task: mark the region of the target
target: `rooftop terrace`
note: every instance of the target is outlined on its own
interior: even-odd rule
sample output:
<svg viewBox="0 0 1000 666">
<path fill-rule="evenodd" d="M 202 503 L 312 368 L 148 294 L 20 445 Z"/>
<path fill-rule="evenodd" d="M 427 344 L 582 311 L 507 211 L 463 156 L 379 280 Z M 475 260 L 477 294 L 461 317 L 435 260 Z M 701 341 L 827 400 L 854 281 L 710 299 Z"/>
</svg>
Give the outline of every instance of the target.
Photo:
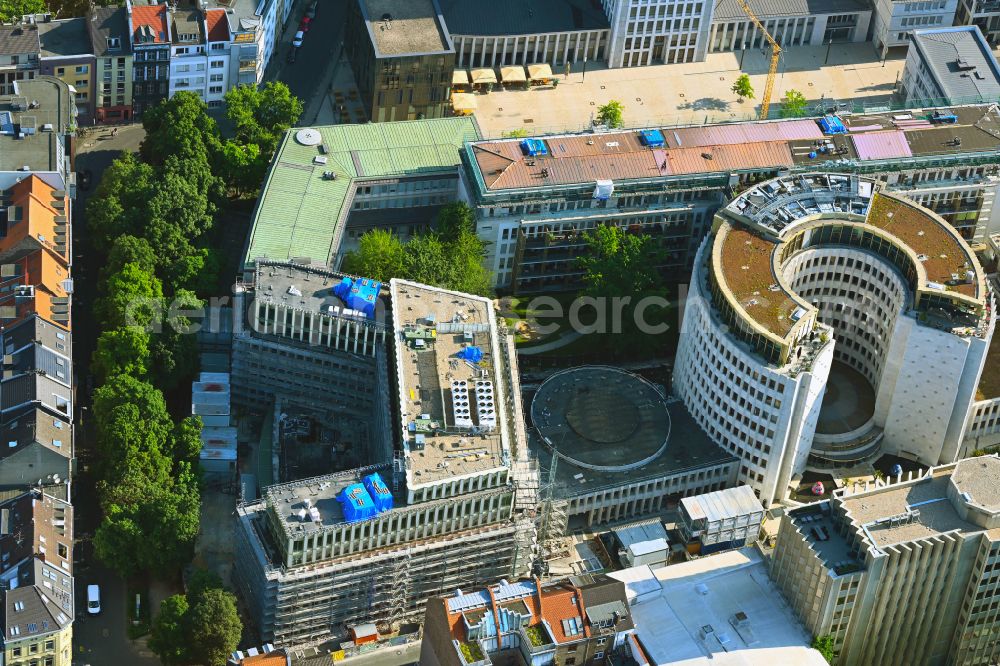
<svg viewBox="0 0 1000 666">
<path fill-rule="evenodd" d="M 450 478 L 502 468 L 508 463 L 509 447 L 506 441 L 505 386 L 499 368 L 499 342 L 492 302 L 488 299 L 444 290 L 401 280 L 392 280 L 391 287 L 396 343 L 396 366 L 404 444 L 407 460 L 407 484 L 410 489 Z M 481 360 L 475 361 L 476 355 L 470 348 L 482 353 Z"/>
<path fill-rule="evenodd" d="M 337 252 L 337 245 L 354 193 L 354 180 L 392 178 L 441 173 L 457 173 L 459 150 L 464 142 L 480 138 L 473 118 L 451 118 L 355 125 L 341 125 L 312 128 L 313 135 L 296 128 L 287 132 L 274 157 L 255 210 L 252 229 L 248 238 L 244 264 L 251 264 L 260 257 L 283 261 L 305 256 L 329 266 Z"/>
<path fill-rule="evenodd" d="M 361 4 L 371 38 L 379 56 L 395 56 L 413 54 L 447 52 L 453 50 L 446 33 L 436 3 L 432 0 L 362 0 Z"/>
</svg>

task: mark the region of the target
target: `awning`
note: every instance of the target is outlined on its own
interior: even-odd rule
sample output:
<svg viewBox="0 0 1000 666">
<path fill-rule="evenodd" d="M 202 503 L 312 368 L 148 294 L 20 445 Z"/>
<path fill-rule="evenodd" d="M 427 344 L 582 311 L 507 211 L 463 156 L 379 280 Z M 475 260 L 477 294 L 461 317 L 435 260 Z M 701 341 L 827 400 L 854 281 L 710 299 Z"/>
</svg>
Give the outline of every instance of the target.
<svg viewBox="0 0 1000 666">
<path fill-rule="evenodd" d="M 527 80 L 523 66 L 507 66 L 501 68 L 501 78 L 504 83 L 526 82 Z"/>
<path fill-rule="evenodd" d="M 469 75 L 467 70 L 457 69 L 453 72 L 452 85 L 469 85 Z"/>
<path fill-rule="evenodd" d="M 475 95 L 470 93 L 452 93 L 451 99 L 453 109 L 457 112 L 474 112 L 477 108 L 477 101 Z"/>
<path fill-rule="evenodd" d="M 540 80 L 553 78 L 552 70 L 549 64 L 543 63 L 533 64 L 527 66 L 528 76 L 529 80 Z"/>
<path fill-rule="evenodd" d="M 497 83 L 497 79 L 494 70 L 490 68 L 481 68 L 470 70 L 471 80 L 473 84 L 480 84 Z"/>
</svg>

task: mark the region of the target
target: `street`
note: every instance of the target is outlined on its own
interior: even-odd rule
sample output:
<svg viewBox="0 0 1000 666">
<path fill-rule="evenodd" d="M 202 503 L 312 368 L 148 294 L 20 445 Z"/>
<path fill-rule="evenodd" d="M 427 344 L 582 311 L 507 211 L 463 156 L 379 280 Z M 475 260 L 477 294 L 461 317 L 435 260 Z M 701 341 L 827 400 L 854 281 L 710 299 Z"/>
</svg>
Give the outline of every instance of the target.
<svg viewBox="0 0 1000 666">
<path fill-rule="evenodd" d="M 129 640 L 126 632 L 127 592 L 125 582 L 112 571 L 104 567 L 94 558 L 90 538 L 96 529 L 100 514 L 90 469 L 93 463 L 93 450 L 89 424 L 89 363 L 95 343 L 95 322 L 91 316 L 74 317 L 73 345 L 77 401 L 75 451 L 78 461 L 78 473 L 73 486 L 73 499 L 77 540 L 74 556 L 77 612 L 74 624 L 74 665 L 83 666 L 157 665 L 159 661 L 141 644 Z M 79 173 L 91 172 L 89 190 L 79 189 L 73 208 L 73 275 L 75 280 L 74 309 L 79 313 L 90 313 L 101 266 L 92 261 L 86 229 L 85 208 L 88 197 L 97 186 L 104 171 L 123 150 L 137 151 L 143 135 L 142 125 L 121 126 L 113 138 L 111 127 L 90 129 L 78 142 L 75 170 Z M 95 583 L 101 587 L 102 615 L 93 617 L 86 614 L 86 586 Z"/>
<path fill-rule="evenodd" d="M 287 84 L 292 94 L 302 99 L 304 111 L 298 125 L 306 126 L 314 123 L 336 69 L 343 40 L 348 3 L 338 0 L 333 2 L 320 0 L 316 18 L 312 21 L 310 30 L 305 33 L 303 45 L 299 48 L 295 63 L 288 63 L 286 59 L 300 21 L 309 7 L 310 0 L 300 0 L 293 9 L 293 18 L 287 25 L 280 44 L 276 46 L 274 54 L 265 74 L 265 81 L 279 80 Z"/>
</svg>

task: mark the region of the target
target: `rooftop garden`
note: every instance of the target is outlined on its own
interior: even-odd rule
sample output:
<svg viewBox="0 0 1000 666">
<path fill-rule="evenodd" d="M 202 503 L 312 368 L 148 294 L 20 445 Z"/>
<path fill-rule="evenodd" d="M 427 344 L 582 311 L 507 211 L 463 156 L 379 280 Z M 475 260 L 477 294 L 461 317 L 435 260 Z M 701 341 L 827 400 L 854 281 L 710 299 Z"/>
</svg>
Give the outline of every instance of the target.
<svg viewBox="0 0 1000 666">
<path fill-rule="evenodd" d="M 484 655 L 482 650 L 478 644 L 469 642 L 461 642 L 459 648 L 462 656 L 466 663 L 474 663 L 484 660 Z"/>
<path fill-rule="evenodd" d="M 534 647 L 540 647 L 549 643 L 550 642 L 545 632 L 540 625 L 526 627 L 525 632 L 533 648 Z"/>
</svg>

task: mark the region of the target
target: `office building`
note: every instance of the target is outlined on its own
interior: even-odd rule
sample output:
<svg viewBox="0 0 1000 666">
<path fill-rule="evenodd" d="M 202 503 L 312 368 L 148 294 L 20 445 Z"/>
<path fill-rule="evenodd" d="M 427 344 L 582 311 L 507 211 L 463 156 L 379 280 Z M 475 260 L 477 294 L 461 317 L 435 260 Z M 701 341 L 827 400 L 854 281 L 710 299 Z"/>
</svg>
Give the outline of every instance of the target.
<svg viewBox="0 0 1000 666">
<path fill-rule="evenodd" d="M 959 0 L 922 0 L 918 1 L 898 0 L 873 0 L 874 14 L 872 20 L 873 25 L 871 39 L 875 46 L 884 56 L 890 49 L 907 45 L 912 31 L 918 29 L 954 26 Z"/>
<path fill-rule="evenodd" d="M 979 27 L 987 42 L 992 46 L 996 45 L 1000 39 L 1000 3 L 995 0 L 959 0 L 955 18 L 955 25 L 975 25 Z"/>
<path fill-rule="evenodd" d="M 680 516 L 679 532 L 690 552 L 706 555 L 718 551 L 749 546 L 756 542 L 764 517 L 764 510 L 751 488 L 745 485 L 684 498 L 679 503 Z"/>
<path fill-rule="evenodd" d="M 481 590 L 454 592 L 450 595 L 429 600 L 425 614 L 420 663 L 427 666 L 458 666 L 499 663 L 524 666 L 535 664 L 569 664 L 590 665 L 620 663 L 613 660 L 614 653 L 626 650 L 634 628 L 630 615 L 625 584 L 605 574 L 572 577 L 561 581 L 542 583 L 537 580 L 525 580 L 509 583 L 505 580 Z"/>
<path fill-rule="evenodd" d="M 750 0 L 749 6 L 771 36 L 784 48 L 799 46 L 816 46 L 834 43 L 867 41 L 872 11 L 871 5 L 863 0 Z M 741 0 L 723 0 L 715 5 L 707 51 L 722 52 L 769 48 L 766 38 L 748 17 L 741 5 Z"/>
<path fill-rule="evenodd" d="M 718 213 L 713 234 L 703 242 L 692 276 L 673 379 L 674 389 L 713 440 L 742 459 L 738 479 L 751 486 L 765 505 L 783 498 L 793 478 L 804 470 L 807 459 L 818 465 L 853 464 L 887 452 L 932 465 L 964 456 L 964 433 L 995 323 L 992 295 L 977 257 L 951 226 L 928 210 L 889 192 L 876 180 L 849 175 L 817 174 L 769 180 L 745 191 Z"/>
<path fill-rule="evenodd" d="M 72 625 L 75 614 L 72 559 L 73 537 L 73 510 L 69 503 L 36 490 L 31 490 L 0 504 L 4 527 L 0 539 L 0 550 L 5 554 L 0 569 L 3 623 L 0 636 L 5 664 L 12 666 L 30 666 L 34 664 L 51 664 L 55 666 L 71 666 L 73 657 L 72 642 Z"/>
<path fill-rule="evenodd" d="M 450 91 L 455 65 L 455 48 L 437 0 L 351 0 L 344 47 L 352 68 L 365 112 L 373 122 L 438 118 L 448 116 Z"/>
<path fill-rule="evenodd" d="M 526 572 L 533 553 L 533 525 L 514 511 L 517 476 L 511 462 L 527 455 L 513 431 L 511 407 L 519 402 L 509 342 L 500 332 L 491 300 L 396 280 L 389 285 L 347 278 L 315 267 L 257 262 L 254 281 L 237 287 L 238 324 L 234 328 L 232 395 L 234 409 L 272 412 L 281 483 L 264 488 L 262 498 L 238 508 L 236 583 L 263 638 L 285 647 L 343 637 L 349 626 L 373 621 L 383 628 L 421 613 L 426 598 Z M 330 441 L 338 453 L 330 464 Z M 343 460 L 359 464 L 343 470 Z M 320 454 L 306 465 L 311 450 Z"/>
<path fill-rule="evenodd" d="M 592 63 L 606 62 L 610 33 L 608 19 L 601 9 L 587 0 L 554 0 L 550 2 L 517 4 L 505 3 L 485 3 L 474 0 L 439 0 L 456 52 L 456 68 L 494 67 L 546 63 L 557 68 L 587 60 Z"/>
<path fill-rule="evenodd" d="M 633 660 L 618 662 L 665 666 L 676 664 L 696 666 L 748 666 L 752 664 L 794 664 L 798 666 L 822 666 L 827 663 L 817 651 L 810 648 L 812 636 L 790 611 L 777 586 L 768 579 L 766 562 L 757 548 L 747 547 L 664 567 L 639 566 L 607 574 L 624 583 L 635 631 L 617 656 Z"/>
<path fill-rule="evenodd" d="M 95 56 L 94 83 L 94 112 L 97 123 L 128 122 L 132 116 L 133 64 L 127 12 L 126 7 L 94 7 L 89 10 L 86 17 L 92 50 Z"/>
<path fill-rule="evenodd" d="M 667 63 L 666 64 L 703 61 L 708 49 L 708 41 L 715 2 L 708 0 L 600 0 L 610 24 L 610 41 L 607 58 L 609 67 L 628 67 Z"/>
<path fill-rule="evenodd" d="M 929 104 L 940 105 L 990 102 L 1000 98 L 1000 67 L 989 46 L 977 26 L 968 26 L 912 31 L 911 38 L 899 91 L 906 104 L 913 105 Z"/>
<path fill-rule="evenodd" d="M 832 635 L 841 664 L 991 664 L 1000 659 L 997 573 L 1000 569 L 1000 497 L 996 481 L 1000 473 L 1000 460 L 994 456 L 967 459 L 928 469 L 914 478 L 892 478 L 889 482 L 836 490 L 831 500 L 792 510 L 782 518 L 770 573 L 797 615 L 813 635 Z"/>
</svg>

